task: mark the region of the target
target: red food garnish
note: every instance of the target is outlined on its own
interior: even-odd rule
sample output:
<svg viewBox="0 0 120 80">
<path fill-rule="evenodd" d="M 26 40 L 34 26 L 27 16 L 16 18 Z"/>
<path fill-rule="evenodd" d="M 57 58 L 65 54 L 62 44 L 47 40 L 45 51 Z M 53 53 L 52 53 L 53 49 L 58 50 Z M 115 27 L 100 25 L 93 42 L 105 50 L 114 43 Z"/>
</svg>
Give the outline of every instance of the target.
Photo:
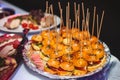
<svg viewBox="0 0 120 80">
<path fill-rule="evenodd" d="M 31 29 L 36 30 L 38 29 L 38 26 L 32 26 L 34 27 Z"/>
<path fill-rule="evenodd" d="M 18 40 L 15 40 L 13 44 L 13 47 L 16 49 L 20 43 Z"/>
<path fill-rule="evenodd" d="M 22 23 L 22 27 L 24 28 L 28 28 L 28 24 L 26 23 Z"/>
<path fill-rule="evenodd" d="M 38 29 L 38 26 L 35 25 L 31 23 L 29 24 L 29 28 L 34 30 Z"/>
<path fill-rule="evenodd" d="M 29 29 L 30 27 L 32 29 L 34 26 L 31 22 L 29 25 Z"/>
<path fill-rule="evenodd" d="M 28 29 L 37 30 L 38 28 L 38 26 L 33 24 L 33 23 L 28 24 L 26 23 L 22 23 L 22 27 L 26 29 Z"/>
</svg>

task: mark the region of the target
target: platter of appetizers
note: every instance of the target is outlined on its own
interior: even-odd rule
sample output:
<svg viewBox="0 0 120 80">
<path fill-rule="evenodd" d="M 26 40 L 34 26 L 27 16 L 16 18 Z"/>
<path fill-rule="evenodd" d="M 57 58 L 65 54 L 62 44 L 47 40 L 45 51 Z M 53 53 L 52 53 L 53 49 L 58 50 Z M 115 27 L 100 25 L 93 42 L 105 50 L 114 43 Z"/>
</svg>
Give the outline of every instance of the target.
<svg viewBox="0 0 120 80">
<path fill-rule="evenodd" d="M 20 44 L 22 40 L 22 36 L 17 34 L 5 34 L 1 36 L 0 37 L 0 79 L 3 80 L 8 80 L 10 77 L 14 72 L 18 66 L 20 61 L 16 58 L 19 58 L 17 57 L 18 53 L 18 50 L 17 49 Z"/>
<path fill-rule="evenodd" d="M 30 11 L 30 13 L 21 14 L 17 14 L 2 18 L 1 20 L 0 18 L 0 30 L 7 32 L 22 33 L 22 32 L 25 28 L 30 29 L 29 33 L 34 33 L 39 32 L 43 30 L 51 29 L 59 25 L 60 23 L 60 18 L 58 16 L 47 13 L 44 13 L 40 10 L 34 10 Z"/>
<path fill-rule="evenodd" d="M 32 36 L 29 42 L 25 45 L 25 49 L 23 51 L 23 57 L 25 62 L 28 67 L 34 71 L 38 72 L 40 74 L 53 79 L 63 79 L 76 78 L 80 78 L 92 75 L 102 70 L 109 64 L 110 60 L 110 56 L 109 49 L 105 43 L 101 42 L 94 36 L 89 39 L 90 34 L 88 32 L 84 31 L 80 31 L 77 29 L 73 29 L 66 31 L 66 29 L 61 29 L 58 34 L 55 30 L 47 31 L 43 31 L 39 34 L 36 34 Z M 58 38 L 59 40 L 56 39 Z M 81 42 L 82 39 L 82 44 Z M 68 32 L 70 33 L 67 33 Z M 75 34 L 77 35 L 74 35 Z M 82 37 L 79 37 L 80 36 Z"/>
</svg>

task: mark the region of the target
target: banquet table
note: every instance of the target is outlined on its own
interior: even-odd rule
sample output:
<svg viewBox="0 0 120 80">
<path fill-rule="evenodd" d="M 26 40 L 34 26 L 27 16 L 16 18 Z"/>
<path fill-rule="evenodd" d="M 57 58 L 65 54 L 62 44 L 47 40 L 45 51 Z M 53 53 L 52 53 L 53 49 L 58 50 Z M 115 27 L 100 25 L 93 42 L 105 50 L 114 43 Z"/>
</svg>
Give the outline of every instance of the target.
<svg viewBox="0 0 120 80">
<path fill-rule="evenodd" d="M 52 80 L 35 72 L 28 68 L 24 63 L 24 61 L 22 61 L 15 72 L 13 74 L 10 78 L 10 80 Z M 120 68 L 119 70 L 120 66 L 120 62 L 116 57 L 112 55 L 111 58 L 111 63 L 110 70 L 108 74 L 110 74 L 108 76 L 108 80 L 120 80 Z M 28 13 L 28 12 L 20 8 L 18 8 L 18 7 L 11 4 L 5 1 L 0 1 L 1 6 L 5 7 L 9 7 L 14 9 L 15 10 L 15 14 L 22 13 Z M 5 33 L 5 32 L 0 31 L 0 35 L 6 34 Z M 31 37 L 31 34 L 26 36 L 29 38 Z"/>
</svg>

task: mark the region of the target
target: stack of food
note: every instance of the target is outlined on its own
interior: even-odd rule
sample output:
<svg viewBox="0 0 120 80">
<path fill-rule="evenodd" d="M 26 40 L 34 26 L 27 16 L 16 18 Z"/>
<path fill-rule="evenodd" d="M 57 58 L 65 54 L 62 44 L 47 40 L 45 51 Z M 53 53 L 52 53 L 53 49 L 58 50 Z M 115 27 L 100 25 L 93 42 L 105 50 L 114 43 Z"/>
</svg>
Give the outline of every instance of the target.
<svg viewBox="0 0 120 80">
<path fill-rule="evenodd" d="M 16 68 L 18 64 L 17 63 L 16 58 L 15 60 L 15 55 L 17 55 L 17 51 L 16 50 L 22 39 L 23 38 L 19 35 L 13 34 L 4 34 L 6 35 L 0 36 L 0 79 L 3 80 L 8 80 L 8 79 L 12 74 Z"/>
</svg>

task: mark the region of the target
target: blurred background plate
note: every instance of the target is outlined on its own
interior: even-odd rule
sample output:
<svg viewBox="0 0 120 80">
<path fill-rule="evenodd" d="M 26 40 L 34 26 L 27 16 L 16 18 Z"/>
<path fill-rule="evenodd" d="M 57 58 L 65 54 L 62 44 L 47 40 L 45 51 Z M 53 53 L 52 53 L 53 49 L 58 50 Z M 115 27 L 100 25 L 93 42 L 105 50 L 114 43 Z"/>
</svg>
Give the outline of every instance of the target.
<svg viewBox="0 0 120 80">
<path fill-rule="evenodd" d="M 23 13 L 21 14 L 17 14 L 5 17 L 1 19 L 0 20 L 0 30 L 5 32 L 14 33 L 23 33 L 24 28 L 22 28 L 21 24 L 18 28 L 14 29 L 8 29 L 4 26 L 5 22 L 7 22 L 8 19 L 13 17 L 16 16 L 20 16 L 28 14 L 29 13 Z M 59 25 L 60 23 L 60 17 L 59 17 L 55 15 L 54 16 L 54 24 L 49 27 L 41 28 L 40 28 L 36 30 L 30 30 L 29 33 L 38 33 L 42 31 L 43 30 L 52 29 Z M 44 14 L 47 15 L 49 14 Z"/>
</svg>

